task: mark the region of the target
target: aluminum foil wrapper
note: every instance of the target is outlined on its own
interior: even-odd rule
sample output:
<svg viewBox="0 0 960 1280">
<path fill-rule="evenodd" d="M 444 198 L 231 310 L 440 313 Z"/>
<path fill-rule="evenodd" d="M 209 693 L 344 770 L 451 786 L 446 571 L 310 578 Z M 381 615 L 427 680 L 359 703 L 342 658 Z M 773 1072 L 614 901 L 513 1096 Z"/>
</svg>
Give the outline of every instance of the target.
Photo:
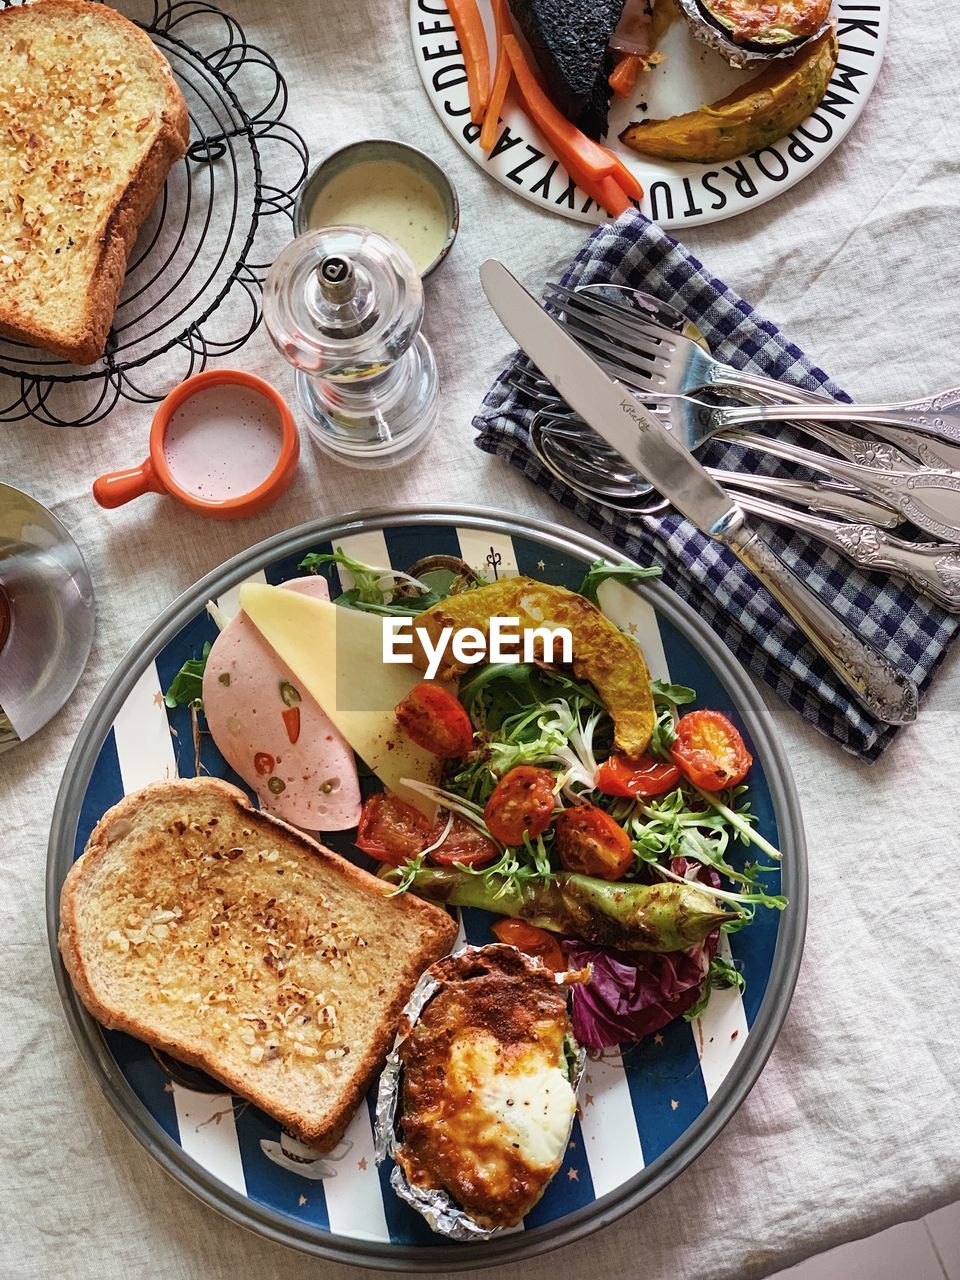
<svg viewBox="0 0 960 1280">
<path fill-rule="evenodd" d="M 388 1056 L 380 1079 L 374 1119 L 374 1140 L 376 1161 L 379 1166 L 388 1156 L 393 1157 L 401 1142 L 398 1131 L 403 1069 L 398 1050 L 419 1019 L 425 1007 L 444 985 L 444 980 L 436 975 L 433 965 L 419 979 L 404 1010 L 393 1048 Z M 396 1164 L 391 1172 L 390 1183 L 397 1195 L 423 1216 L 433 1231 L 449 1239 L 467 1242 L 485 1240 L 502 1233 L 505 1228 L 488 1228 L 479 1224 L 444 1191 L 417 1187 L 410 1183 L 400 1165 Z M 516 948 L 497 943 L 484 947 L 465 946 L 450 954 L 455 957 L 500 951 L 516 952 Z M 580 1047 L 571 1084 L 576 1094 L 583 1076 L 586 1054 Z M 556 981 L 562 986 L 567 980 L 568 974 L 556 974 Z M 532 971 L 542 972 L 541 968 L 528 960 Z"/>
<path fill-rule="evenodd" d="M 709 19 L 698 0 L 675 0 L 688 22 L 695 36 L 703 43 L 720 54 L 730 64 L 739 68 L 759 67 L 772 61 L 792 57 L 806 44 L 820 37 L 829 28 L 831 21 L 829 17 L 815 34 L 779 45 L 764 46 L 759 44 L 739 44 L 720 26 Z"/>
</svg>

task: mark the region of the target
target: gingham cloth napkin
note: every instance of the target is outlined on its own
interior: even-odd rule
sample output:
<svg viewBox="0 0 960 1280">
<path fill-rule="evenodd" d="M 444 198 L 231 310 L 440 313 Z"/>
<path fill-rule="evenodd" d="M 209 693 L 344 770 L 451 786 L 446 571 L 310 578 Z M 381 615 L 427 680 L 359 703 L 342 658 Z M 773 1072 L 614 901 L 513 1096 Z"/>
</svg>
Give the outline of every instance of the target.
<svg viewBox="0 0 960 1280">
<path fill-rule="evenodd" d="M 528 432 L 536 406 L 507 383 L 512 369 L 530 364 L 520 353 L 498 377 L 474 420 L 479 448 L 508 460 L 627 555 L 643 563 L 660 562 L 664 582 L 703 617 L 741 662 L 819 729 L 851 753 L 876 760 L 892 740 L 897 730 L 879 724 L 860 708 L 772 597 L 731 554 L 672 511 L 656 516 L 622 516 L 581 499 L 544 469 L 528 451 Z M 605 282 L 639 287 L 681 311 L 700 329 L 714 354 L 725 363 L 849 400 L 843 392 L 791 342 L 724 283 L 712 277 L 679 243 L 632 209 L 611 225 L 602 225 L 589 237 L 561 279 L 567 285 Z M 925 691 L 957 631 L 960 621 L 886 575 L 863 573 L 822 543 L 764 522 L 762 532 L 778 555 L 857 632 L 875 644 Z M 764 474 L 799 475 L 797 468 L 714 438 L 698 455 L 704 464 Z"/>
</svg>

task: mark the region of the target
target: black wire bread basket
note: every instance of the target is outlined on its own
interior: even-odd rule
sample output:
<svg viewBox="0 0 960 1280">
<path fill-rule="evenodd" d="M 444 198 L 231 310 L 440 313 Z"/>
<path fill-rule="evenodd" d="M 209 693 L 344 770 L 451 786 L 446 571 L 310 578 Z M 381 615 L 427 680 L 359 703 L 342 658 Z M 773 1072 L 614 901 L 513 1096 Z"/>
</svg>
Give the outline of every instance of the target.
<svg viewBox="0 0 960 1280">
<path fill-rule="evenodd" d="M 130 256 L 125 281 L 103 358 L 82 369 L 43 351 L 0 337 L 0 423 L 31 417 L 51 426 L 88 426 L 105 418 L 121 398 L 140 403 L 157 402 L 180 380 L 203 369 L 211 359 L 237 351 L 260 325 L 262 283 L 274 255 L 290 237 L 295 197 L 307 171 L 308 153 L 302 137 L 283 120 L 288 98 L 287 85 L 270 54 L 250 43 L 235 18 L 203 0 L 129 0 L 122 11 L 147 33 L 168 60 L 185 98 L 190 116 L 190 143 L 185 159 L 174 166 Z"/>
</svg>

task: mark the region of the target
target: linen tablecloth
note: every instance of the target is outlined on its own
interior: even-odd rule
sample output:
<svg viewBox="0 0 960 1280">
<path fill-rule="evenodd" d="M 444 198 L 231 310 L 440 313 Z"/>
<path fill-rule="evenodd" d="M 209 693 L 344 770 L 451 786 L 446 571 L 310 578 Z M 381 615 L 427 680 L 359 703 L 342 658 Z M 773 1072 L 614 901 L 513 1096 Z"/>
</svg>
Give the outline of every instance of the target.
<svg viewBox="0 0 960 1280">
<path fill-rule="evenodd" d="M 414 463 L 381 474 L 346 470 L 305 447 L 300 476 L 283 500 L 258 519 L 220 526 L 152 496 L 111 514 L 95 507 L 88 488 L 94 475 L 143 457 L 150 410 L 122 403 L 107 421 L 84 431 L 53 430 L 26 421 L 0 427 L 0 478 L 32 492 L 70 526 L 87 558 L 98 595 L 98 635 L 89 665 L 73 701 L 45 731 L 0 761 L 0 920 L 4 977 L 0 999 L 0 1195 L 7 1227 L 0 1234 L 0 1276 L 85 1278 L 346 1277 L 353 1269 L 300 1257 L 221 1220 L 162 1173 L 121 1125 L 89 1076 L 62 1019 L 48 955 L 43 906 L 45 847 L 53 803 L 68 752 L 93 699 L 145 624 L 198 577 L 252 542 L 315 516 L 390 503 L 477 502 L 568 524 L 570 519 L 505 465 L 475 449 L 469 421 L 511 344 L 480 296 L 476 268 L 486 256 L 499 255 L 533 288 L 575 251 L 585 229 L 535 210 L 486 178 L 455 147 L 426 101 L 410 54 L 405 5 L 361 0 L 225 0 L 252 38 L 275 54 L 292 87 L 289 117 L 317 155 L 361 136 L 396 136 L 434 153 L 458 183 L 463 211 L 461 235 L 450 260 L 429 288 L 427 328 L 437 352 L 445 392 L 440 431 Z M 837 1243 L 925 1213 L 960 1195 L 959 982 L 955 951 L 960 663 L 948 660 L 916 726 L 903 733 L 880 764 L 865 767 L 831 746 L 774 697 L 766 698 L 794 766 L 807 826 L 811 876 L 810 919 L 804 963 L 792 1009 L 771 1060 L 744 1107 L 708 1152 L 657 1199 L 584 1243 L 498 1274 L 541 1280 L 556 1273 L 650 1280 L 730 1280 L 763 1275 Z M 893 29 L 879 88 L 844 146 L 794 191 L 731 222 L 685 232 L 686 243 L 709 268 L 772 317 L 856 396 L 887 400 L 912 397 L 960 381 L 955 357 L 960 266 L 956 250 L 959 155 L 954 124 L 960 9 L 933 0 L 894 6 Z M 260 334 L 232 360 L 292 390 L 289 373 Z"/>
</svg>

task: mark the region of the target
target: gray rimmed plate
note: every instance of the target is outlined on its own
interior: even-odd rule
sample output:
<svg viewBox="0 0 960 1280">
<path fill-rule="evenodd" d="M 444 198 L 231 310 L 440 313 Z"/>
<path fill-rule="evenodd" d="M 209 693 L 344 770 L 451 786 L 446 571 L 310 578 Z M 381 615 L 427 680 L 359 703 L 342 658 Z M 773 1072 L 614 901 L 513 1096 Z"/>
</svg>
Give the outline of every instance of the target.
<svg viewBox="0 0 960 1280">
<path fill-rule="evenodd" d="M 82 1052 L 119 1117 L 144 1146 L 179 1182 L 229 1218 L 271 1239 L 322 1257 L 364 1266 L 413 1271 L 450 1271 L 516 1260 L 559 1247 L 609 1224 L 662 1189 L 704 1150 L 743 1102 L 773 1047 L 792 997 L 802 950 L 808 896 L 804 842 L 796 792 L 776 732 L 750 680 L 699 618 L 656 581 L 634 588 L 608 582 L 601 597 L 606 613 L 637 636 L 654 674 L 697 688 L 700 703 L 725 711 L 741 727 L 756 761 L 748 780 L 760 831 L 783 850 L 782 868 L 767 879 L 791 899 L 785 913 L 761 912 L 752 926 L 729 938 L 732 951 L 747 980 L 746 993 L 717 992 L 699 1023 L 675 1022 L 656 1037 L 587 1066 L 576 1123 L 563 1167 L 521 1230 L 472 1246 L 439 1240 L 389 1188 L 389 1168 L 375 1168 L 370 1095 L 335 1151 L 323 1154 L 302 1146 L 255 1108 L 239 1104 L 212 1081 L 173 1071 L 138 1041 L 98 1027 L 75 997 L 56 950 L 60 885 L 100 814 L 125 793 L 164 776 L 194 774 L 197 759 L 186 709 L 168 712 L 158 696 L 181 665 L 217 634 L 204 608 L 210 598 L 228 612 L 235 608 L 238 585 L 250 579 L 278 583 L 296 575 L 303 553 L 341 546 L 364 561 L 402 568 L 429 554 L 458 555 L 489 577 L 520 571 L 574 589 L 592 560 L 624 558 L 598 542 L 513 516 L 448 508 L 364 512 L 302 526 L 258 545 L 208 575 L 164 612 L 127 655 L 94 706 L 71 755 L 56 806 L 49 845 L 47 905 L 50 944 L 65 1014 Z M 462 919 L 469 942 L 490 941 L 490 915 L 467 909 Z M 238 783 L 211 742 L 202 747 L 204 768 Z M 357 855 L 346 832 L 328 839 L 341 852 Z"/>
</svg>

